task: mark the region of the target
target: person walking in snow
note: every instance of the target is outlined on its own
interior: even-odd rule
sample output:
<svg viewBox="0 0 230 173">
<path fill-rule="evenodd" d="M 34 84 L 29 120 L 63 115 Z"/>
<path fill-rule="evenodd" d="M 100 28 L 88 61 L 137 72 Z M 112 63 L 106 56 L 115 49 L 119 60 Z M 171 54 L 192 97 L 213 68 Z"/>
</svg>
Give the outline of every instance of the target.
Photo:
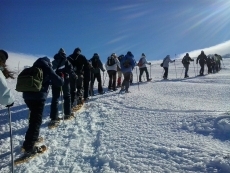
<svg viewBox="0 0 230 173">
<path fill-rule="evenodd" d="M 191 58 L 187 52 L 186 55 L 183 57 L 182 62 L 183 65 L 185 69 L 185 74 L 184 78 L 188 78 L 189 77 L 188 74 L 189 67 L 190 61 L 195 61 L 192 59 Z"/>
<path fill-rule="evenodd" d="M 13 72 L 9 71 L 6 65 L 6 61 L 8 58 L 8 53 L 6 51 L 2 50 L 0 50 L 0 104 L 5 106 L 8 107 L 12 107 L 14 104 L 14 98 L 10 89 L 8 88 L 6 80 L 7 79 L 9 78 L 14 79 Z"/>
<path fill-rule="evenodd" d="M 77 101 L 77 105 L 83 104 L 83 93 L 84 89 L 83 84 L 84 66 L 88 66 L 89 65 L 88 61 L 85 56 L 81 54 L 81 50 L 80 48 L 76 48 L 73 53 L 74 54 L 69 55 L 68 58 L 67 58 L 72 65 L 75 73 L 78 77 L 77 79 L 71 78 L 70 79 L 71 98 L 71 102 L 72 108 L 75 106 L 74 103 L 75 99 Z"/>
<path fill-rule="evenodd" d="M 64 107 L 64 111 L 63 113 L 64 119 L 69 119 L 75 115 L 71 112 L 71 104 L 70 85 L 70 78 L 77 79 L 77 76 L 73 70 L 73 68 L 70 62 L 67 60 L 66 55 L 64 49 L 61 48 L 58 53 L 54 55 L 54 61 L 53 59 L 52 64 L 53 70 L 57 73 L 55 74 L 60 74 L 64 76 L 64 84 L 62 87 L 58 86 L 52 85 L 52 97 L 50 111 L 50 118 L 51 120 L 49 124 L 50 127 L 58 125 L 60 121 L 58 115 L 58 102 L 61 94 L 63 93 Z"/>
<path fill-rule="evenodd" d="M 100 94 L 104 94 L 103 88 L 102 86 L 102 82 L 100 70 L 103 71 L 103 74 L 105 70 L 101 61 L 98 53 L 94 53 L 93 57 L 89 60 L 92 62 L 93 69 L 94 67 L 93 73 L 91 75 L 91 84 L 90 88 L 92 92 L 93 90 L 93 88 L 94 84 L 96 78 L 98 82 L 98 93 Z M 93 95 L 95 94 L 93 93 L 92 93 Z"/>
<path fill-rule="evenodd" d="M 121 67 L 120 69 L 117 65 L 117 72 L 118 76 L 117 81 L 117 88 L 120 87 L 121 87 L 121 80 L 122 76 Z M 125 56 L 123 54 L 118 57 L 119 63 L 121 62 L 121 59 Z"/>
<path fill-rule="evenodd" d="M 116 88 L 116 81 L 117 73 L 117 69 L 120 68 L 120 63 L 115 53 L 112 53 L 110 57 L 109 55 L 106 65 L 105 63 L 105 67 L 107 71 L 109 78 L 108 90 L 112 90 L 114 91 L 118 90 Z"/>
<path fill-rule="evenodd" d="M 36 142 L 39 141 L 39 135 L 40 127 L 42 123 L 42 116 L 45 105 L 45 102 L 47 98 L 49 87 L 49 85 L 60 87 L 64 85 L 64 80 L 62 76 L 58 76 L 52 68 L 52 66 L 49 58 L 45 57 L 43 57 L 38 59 L 34 62 L 33 67 L 36 67 L 42 69 L 43 73 L 43 80 L 41 90 L 37 92 L 30 92 L 32 91 L 23 92 L 23 98 L 25 103 L 29 109 L 30 113 L 29 124 L 25 137 L 25 141 L 23 143 L 23 147 L 25 151 L 25 155 L 28 157 L 32 156 L 37 153 L 41 153 L 41 148 L 35 145 Z"/>
<path fill-rule="evenodd" d="M 198 57 L 196 61 L 196 64 L 198 64 L 198 60 L 201 68 L 200 69 L 200 76 L 203 76 L 204 74 L 204 65 L 205 65 L 207 61 L 207 57 L 204 52 L 205 51 L 201 51 L 201 53 Z"/>
<path fill-rule="evenodd" d="M 169 62 L 171 63 L 176 61 L 175 60 L 171 60 L 170 57 L 170 55 L 167 55 L 163 60 L 163 61 L 162 65 L 163 63 L 162 67 L 163 67 L 165 72 L 164 73 L 163 78 L 166 79 L 168 78 L 168 74 Z"/>
<path fill-rule="evenodd" d="M 124 78 L 120 92 L 124 92 L 128 93 L 129 88 L 130 84 L 130 78 L 133 68 L 134 70 L 135 64 L 134 57 L 132 53 L 129 50 L 126 55 L 122 58 L 120 63 L 121 67 L 121 70 L 123 74 Z"/>
<path fill-rule="evenodd" d="M 149 75 L 148 70 L 146 64 L 151 65 L 151 63 L 149 62 L 147 62 L 146 57 L 144 53 L 142 53 L 141 57 L 138 63 L 139 68 L 140 72 L 139 77 L 139 82 L 142 82 L 141 78 L 144 72 L 146 73 L 146 77 L 147 81 L 151 81 L 153 79 L 149 78 Z"/>
</svg>

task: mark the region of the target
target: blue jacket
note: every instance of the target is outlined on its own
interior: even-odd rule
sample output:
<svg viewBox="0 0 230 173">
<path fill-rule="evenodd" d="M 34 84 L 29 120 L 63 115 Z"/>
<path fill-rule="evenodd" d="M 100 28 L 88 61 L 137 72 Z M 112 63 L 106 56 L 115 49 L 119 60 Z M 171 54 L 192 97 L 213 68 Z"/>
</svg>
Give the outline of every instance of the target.
<svg viewBox="0 0 230 173">
<path fill-rule="evenodd" d="M 133 68 L 135 67 L 135 63 L 134 56 L 133 57 L 132 53 L 128 53 L 121 59 L 120 63 L 121 67 L 121 72 L 123 73 L 132 72 Z M 125 67 L 125 64 L 129 63 L 127 64 L 129 64 L 128 67 Z"/>
<path fill-rule="evenodd" d="M 38 92 L 23 92 L 23 96 L 24 100 L 34 100 L 45 101 L 47 98 L 49 87 L 50 83 L 52 85 L 58 86 L 62 86 L 64 84 L 64 80 L 56 74 L 53 70 L 51 66 L 51 62 L 50 61 L 47 57 L 43 57 L 36 60 L 33 65 L 34 66 L 42 69 L 43 73 L 43 78 L 42 89 Z"/>
</svg>

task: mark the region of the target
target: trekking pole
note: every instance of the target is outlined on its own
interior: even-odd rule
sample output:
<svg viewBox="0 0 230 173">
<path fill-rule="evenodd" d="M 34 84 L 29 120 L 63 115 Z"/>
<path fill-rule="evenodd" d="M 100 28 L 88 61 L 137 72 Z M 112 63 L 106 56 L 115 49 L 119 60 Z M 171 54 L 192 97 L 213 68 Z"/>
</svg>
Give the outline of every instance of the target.
<svg viewBox="0 0 230 173">
<path fill-rule="evenodd" d="M 177 74 L 175 60 L 174 63 L 176 75 L 176 80 L 177 78 Z"/>
<path fill-rule="evenodd" d="M 138 85 L 138 90 L 140 91 L 139 85 L 138 74 L 137 69 L 136 67 L 136 72 Z"/>
<path fill-rule="evenodd" d="M 151 77 L 151 67 L 152 65 L 150 63 L 150 79 Z"/>
<path fill-rule="evenodd" d="M 103 85 L 104 87 L 105 80 L 106 78 L 108 73 L 107 72 L 104 79 L 104 71 L 103 73 L 103 78 L 104 82 L 103 80 Z"/>
<path fill-rule="evenodd" d="M 64 109 L 63 96 L 63 90 L 61 86 L 60 90 L 61 96 L 61 100 L 62 104 L 61 102 L 62 106 L 62 110 L 63 124 L 63 130 L 64 128 Z"/>
<path fill-rule="evenodd" d="M 9 122 L 10 132 L 10 137 L 11 151 L 11 167 L 12 173 L 14 173 L 14 165 L 13 150 L 13 146 L 12 133 L 11 120 L 11 116 L 10 107 L 8 107 Z"/>
<path fill-rule="evenodd" d="M 182 72 L 180 77 L 181 79 L 184 69 L 184 68 L 183 66 Z"/>
<path fill-rule="evenodd" d="M 196 72 L 194 62 L 193 60 L 194 72 L 196 77 Z"/>
<path fill-rule="evenodd" d="M 92 82 L 94 79 L 94 75 L 91 71 L 90 74 L 91 72 L 91 76 L 90 87 L 91 97 L 93 97 L 93 82 Z"/>
<path fill-rule="evenodd" d="M 222 59 L 223 66 L 225 69 L 224 61 Z"/>
</svg>

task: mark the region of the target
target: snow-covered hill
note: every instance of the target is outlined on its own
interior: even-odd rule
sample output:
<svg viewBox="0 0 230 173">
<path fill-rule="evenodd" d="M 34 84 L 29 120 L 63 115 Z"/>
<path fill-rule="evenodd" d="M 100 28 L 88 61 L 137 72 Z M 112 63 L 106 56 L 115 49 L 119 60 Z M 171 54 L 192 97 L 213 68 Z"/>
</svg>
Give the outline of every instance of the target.
<svg viewBox="0 0 230 173">
<path fill-rule="evenodd" d="M 219 73 L 207 75 L 202 77 L 195 77 L 198 73 L 199 67 L 195 64 L 191 63 L 189 73 L 190 78 L 183 79 L 183 68 L 179 59 L 175 64 L 171 63 L 169 69 L 169 81 L 163 81 L 161 79 L 163 71 L 158 62 L 152 62 L 151 71 L 151 76 L 154 81 L 137 84 L 137 75 L 140 71 L 135 68 L 133 72 L 134 76 L 134 83 L 130 88 L 131 93 L 121 95 L 116 92 L 108 92 L 103 95 L 97 95 L 91 98 L 89 102 L 85 104 L 83 109 L 77 113 L 75 119 L 61 123 L 59 128 L 52 130 L 47 129 L 47 125 L 49 118 L 51 95 L 49 95 L 44 112 L 43 122 L 40 133 L 45 139 L 44 144 L 48 145 L 48 151 L 44 154 L 35 158 L 29 162 L 15 167 L 15 172 L 20 173 L 91 173 L 113 173 L 117 172 L 128 173 L 170 173 L 174 173 L 178 172 L 183 173 L 202 172 L 215 173 L 226 173 L 230 172 L 230 159 L 222 158 L 230 153 L 230 109 L 229 105 L 230 101 L 230 59 L 224 59 L 224 64 L 223 68 Z M 8 80 L 9 86 L 12 90 L 16 99 L 14 107 L 12 107 L 12 122 L 14 149 L 14 157 L 18 159 L 24 137 L 28 124 L 28 110 L 24 103 L 20 93 L 15 92 L 15 86 L 16 80 Z M 10 172 L 11 161 L 10 153 L 9 123 L 7 110 L 1 105 L 0 116 L 0 173 L 6 173 Z M 9 59 L 9 66 L 16 70 L 20 69 L 25 65 L 31 65 L 34 60 L 22 60 L 18 57 L 15 59 Z M 106 92 L 108 77 L 104 75 L 106 83 L 104 87 Z M 17 69 L 19 60 L 21 65 Z M 95 93 L 96 89 L 97 83 L 95 83 Z"/>
</svg>

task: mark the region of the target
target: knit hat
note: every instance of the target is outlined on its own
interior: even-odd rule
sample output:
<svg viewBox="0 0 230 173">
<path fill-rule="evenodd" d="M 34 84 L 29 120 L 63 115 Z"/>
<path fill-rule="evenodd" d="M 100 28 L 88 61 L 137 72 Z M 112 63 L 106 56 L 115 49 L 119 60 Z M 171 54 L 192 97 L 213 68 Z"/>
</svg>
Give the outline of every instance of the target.
<svg viewBox="0 0 230 173">
<path fill-rule="evenodd" d="M 74 51 L 75 54 L 80 54 L 81 50 L 78 46 Z"/>
<path fill-rule="evenodd" d="M 145 56 L 144 52 L 143 54 L 142 52 L 142 56 Z"/>
<path fill-rule="evenodd" d="M 4 62 L 5 63 L 8 58 L 8 53 L 6 51 L 2 50 L 0 50 L 0 55 L 1 53 L 0 57 Z"/>
<path fill-rule="evenodd" d="M 99 56 L 99 54 L 98 53 L 94 53 L 94 56 Z"/>
<path fill-rule="evenodd" d="M 61 47 L 58 53 L 65 53 L 64 49 L 62 48 Z"/>
</svg>

